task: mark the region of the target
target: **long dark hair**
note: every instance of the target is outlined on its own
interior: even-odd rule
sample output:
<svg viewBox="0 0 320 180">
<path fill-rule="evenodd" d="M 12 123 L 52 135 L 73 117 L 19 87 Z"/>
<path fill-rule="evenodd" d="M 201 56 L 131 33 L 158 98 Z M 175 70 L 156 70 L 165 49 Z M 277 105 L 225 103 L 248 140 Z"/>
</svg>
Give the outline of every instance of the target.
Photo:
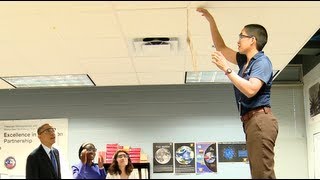
<svg viewBox="0 0 320 180">
<path fill-rule="evenodd" d="M 130 175 L 133 170 L 134 167 L 129 156 L 128 152 L 124 150 L 119 150 L 114 154 L 113 161 L 108 169 L 108 173 L 112 174 L 111 175 L 115 174 L 119 174 L 120 175 L 122 173 L 120 169 L 119 168 L 118 162 L 117 161 L 117 157 L 120 152 L 122 152 L 126 154 L 128 158 L 128 163 L 125 168 L 126 174 L 129 175 Z"/>
</svg>

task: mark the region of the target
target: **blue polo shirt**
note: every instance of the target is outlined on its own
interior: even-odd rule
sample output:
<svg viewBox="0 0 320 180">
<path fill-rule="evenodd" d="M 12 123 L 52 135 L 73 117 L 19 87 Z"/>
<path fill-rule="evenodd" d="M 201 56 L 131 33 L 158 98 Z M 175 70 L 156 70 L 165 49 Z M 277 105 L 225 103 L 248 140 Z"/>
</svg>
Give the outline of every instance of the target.
<svg viewBox="0 0 320 180">
<path fill-rule="evenodd" d="M 257 78 L 264 82 L 264 83 L 260 89 L 256 94 L 256 95 L 250 98 L 247 97 L 234 86 L 234 90 L 238 108 L 241 116 L 249 111 L 257 108 L 262 106 L 271 107 L 270 102 L 270 98 L 272 82 L 273 72 L 272 68 L 272 64 L 268 57 L 264 53 L 263 51 L 259 51 L 258 53 L 253 56 L 248 65 L 246 69 L 243 68 L 246 63 L 247 59 L 246 55 L 241 54 L 238 52 L 236 56 L 237 61 L 239 68 L 238 75 L 242 77 L 247 80 L 251 78 Z"/>
</svg>

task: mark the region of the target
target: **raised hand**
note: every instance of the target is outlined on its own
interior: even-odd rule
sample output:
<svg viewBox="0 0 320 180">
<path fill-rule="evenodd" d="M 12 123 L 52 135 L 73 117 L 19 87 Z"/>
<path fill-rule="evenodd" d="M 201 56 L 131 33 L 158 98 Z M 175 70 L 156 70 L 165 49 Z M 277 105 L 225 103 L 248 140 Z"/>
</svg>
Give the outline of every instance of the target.
<svg viewBox="0 0 320 180">
<path fill-rule="evenodd" d="M 99 168 L 103 168 L 104 166 L 103 167 L 104 160 L 103 156 L 100 154 L 99 153 L 98 160 L 98 164 Z"/>
<path fill-rule="evenodd" d="M 212 16 L 208 11 L 207 9 L 199 7 L 198 9 L 197 7 L 197 11 L 203 14 L 202 15 L 203 17 L 204 15 L 209 22 L 213 21 L 213 17 Z"/>
<path fill-rule="evenodd" d="M 217 51 L 213 52 L 211 56 L 212 56 L 212 63 L 216 64 L 216 66 L 220 69 L 225 72 L 228 67 L 229 69 L 229 65 L 226 59 L 220 51 Z"/>
<path fill-rule="evenodd" d="M 85 149 L 83 149 L 80 156 L 81 158 L 81 162 L 84 164 L 88 163 L 87 162 L 87 150 Z"/>
</svg>

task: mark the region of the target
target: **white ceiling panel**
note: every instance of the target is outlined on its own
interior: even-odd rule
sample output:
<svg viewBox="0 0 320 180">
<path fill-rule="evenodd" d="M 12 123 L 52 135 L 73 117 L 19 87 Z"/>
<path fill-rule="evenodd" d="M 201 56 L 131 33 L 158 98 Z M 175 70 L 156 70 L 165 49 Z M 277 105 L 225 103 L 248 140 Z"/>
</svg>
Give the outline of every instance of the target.
<svg viewBox="0 0 320 180">
<path fill-rule="evenodd" d="M 218 68 L 212 63 L 211 62 L 211 56 L 209 55 L 205 56 L 197 56 L 193 58 L 191 56 L 187 56 L 186 61 L 185 67 L 186 71 L 205 71 L 218 70 Z"/>
<path fill-rule="evenodd" d="M 53 10 L 66 7 L 68 8 L 89 7 L 95 7 L 97 6 L 107 8 L 105 7 L 110 7 L 113 5 L 109 3 L 111 2 L 103 1 L 0 1 L 0 8 L 4 8 L 3 9 L 8 11 L 13 12 L 13 10 L 18 10 L 21 12 L 28 12 L 30 11 L 28 10 L 49 8 Z"/>
<path fill-rule="evenodd" d="M 22 60 L 18 62 L 14 62 L 12 61 L 9 63 L 4 63 L 2 66 L 3 70 L 4 69 L 1 73 L 1 77 L 6 76 L 25 76 L 44 75 L 48 75 L 79 74 L 83 74 L 83 71 L 80 65 L 71 61 L 63 63 L 63 67 L 56 59 L 50 58 L 46 58 L 48 59 L 43 59 L 42 61 L 38 60 L 34 60 L 26 61 Z"/>
<path fill-rule="evenodd" d="M 185 67 L 186 71 L 210 71 L 215 70 L 213 71 L 218 71 L 219 69 L 216 65 L 211 62 L 211 55 L 204 56 L 200 55 L 201 56 L 197 56 L 193 59 L 191 56 L 187 56 L 186 63 Z M 237 70 L 239 69 L 238 66 L 231 63 L 229 63 L 229 66 L 233 69 Z"/>
<path fill-rule="evenodd" d="M 111 9 L 96 6 L 91 8 L 85 7 L 69 9 L 62 9 L 58 11 L 50 12 L 50 19 L 51 25 L 55 30 L 63 39 L 76 38 L 81 38 L 112 37 L 120 37 L 121 33 L 116 17 Z"/>
<path fill-rule="evenodd" d="M 171 84 L 184 84 L 185 71 L 205 71 L 218 70 L 217 66 L 211 63 L 212 43 L 209 25 L 206 19 L 195 9 L 200 6 L 206 7 L 214 16 L 225 42 L 230 48 L 237 50 L 238 35 L 245 24 L 258 23 L 263 25 L 267 28 L 269 35 L 269 40 L 264 50 L 273 63 L 274 69 L 282 70 L 309 40 L 320 27 L 320 2 L 306 1 L 291 2 L 281 1 L 188 1 L 67 1 L 1 1 L 0 6 L 0 59 L 2 68 L 0 76 L 52 75 L 61 74 L 88 74 L 97 86 L 150 85 Z M 144 38 L 147 37 L 178 37 L 178 46 L 177 51 L 164 52 L 138 55 L 133 42 L 133 38 Z M 0 82 L 0 89 L 8 89 L 13 88 L 5 82 Z M 158 50 L 156 46 L 147 51 L 153 51 Z M 233 69 L 238 69 L 236 65 L 231 65 Z M 191 43 L 186 42 L 188 37 Z"/>
<path fill-rule="evenodd" d="M 123 31 L 125 36 L 138 38 L 142 37 L 157 36 L 173 37 L 182 35 L 186 35 L 187 31 L 187 24 L 186 17 L 187 19 L 186 13 L 187 13 L 186 9 L 149 9 L 147 10 L 142 10 L 118 11 L 119 23 L 120 21 L 122 31 Z"/>
<path fill-rule="evenodd" d="M 138 80 L 137 78 L 137 74 L 135 73 L 111 73 L 97 74 L 92 73 L 88 74 L 97 86 L 120 86 L 137 85 L 141 85 Z"/>
<path fill-rule="evenodd" d="M 172 56 L 168 57 L 141 57 L 133 58 L 133 61 L 135 65 L 135 68 L 138 73 L 151 72 L 161 72 L 180 71 L 184 71 L 185 61 L 185 57 L 183 56 Z"/>
<path fill-rule="evenodd" d="M 58 44 L 57 42 L 43 41 L 35 41 L 33 42 L 25 42 L 17 43 L 17 46 L 15 47 L 18 53 L 22 56 L 23 60 L 28 61 L 32 61 L 36 60 L 37 61 L 41 59 L 44 61 L 49 61 L 53 60 L 56 61 L 60 59 L 61 58 L 59 54 L 61 52 L 61 48 Z"/>
<path fill-rule="evenodd" d="M 185 72 L 154 72 L 152 73 L 137 73 L 139 78 L 140 84 L 141 85 L 156 85 L 175 84 L 184 84 Z"/>
<path fill-rule="evenodd" d="M 268 53 L 268 56 L 271 61 L 272 61 L 273 69 L 276 70 L 282 70 L 287 65 L 288 65 L 289 62 L 285 61 L 285 59 L 293 59 L 293 57 L 297 54 L 276 54 Z"/>
<path fill-rule="evenodd" d="M 1 89 L 14 89 L 14 87 L 9 84 L 1 79 L 0 80 L 0 85 Z"/>
<path fill-rule="evenodd" d="M 194 51 L 193 53 L 196 53 L 196 55 L 210 55 L 215 49 L 215 47 L 213 47 L 213 42 L 211 36 L 193 36 L 191 37 L 192 41 L 191 41 Z"/>
<path fill-rule="evenodd" d="M 73 57 L 78 58 L 91 58 L 112 57 L 110 58 L 117 57 L 127 57 L 128 55 L 128 51 L 127 44 L 120 38 L 82 38 L 80 39 L 76 38 L 78 39 L 73 39 L 63 40 L 64 44 L 61 44 L 68 54 Z"/>
<path fill-rule="evenodd" d="M 218 7 L 218 8 L 222 7 L 237 8 L 248 8 L 246 7 L 255 8 L 263 7 L 278 8 L 282 9 L 284 8 L 288 8 L 301 7 L 299 8 L 308 7 L 320 7 L 320 2 L 314 1 L 290 1 L 290 3 L 287 2 L 289 1 L 201 1 L 199 2 L 191 1 L 190 5 L 188 6 L 193 7 L 199 7 L 200 4 L 202 7 L 211 8 Z"/>
<path fill-rule="evenodd" d="M 0 60 L 2 66 L 4 63 L 17 62 L 21 61 L 23 60 L 21 55 L 18 52 L 16 47 L 16 43 L 14 43 L 10 41 L 4 40 L 0 40 L 0 53 L 1 51 L 0 55 L 1 59 Z"/>
<path fill-rule="evenodd" d="M 26 74 L 29 75 L 34 74 L 34 69 L 29 62 L 25 61 L 21 58 L 17 59 L 13 59 L 7 58 L 9 59 L 2 59 L 1 62 L 1 77 L 8 76 L 21 76 Z"/>
<path fill-rule="evenodd" d="M 0 39 L 11 40 L 9 41 L 18 42 L 27 42 L 41 40 L 46 40 L 55 39 L 57 38 L 57 34 L 50 28 L 48 21 L 48 16 L 44 14 L 43 15 L 33 14 L 18 14 L 20 15 L 10 17 L 10 21 L 1 21 L 1 27 L 5 27 L 0 32 L 4 32 L 5 34 L 0 35 Z M 9 17 L 1 17 L 6 19 Z"/>
<path fill-rule="evenodd" d="M 81 64 L 85 72 L 98 74 L 111 73 L 135 73 L 135 70 L 132 62 L 130 58 L 111 58 L 109 59 L 91 59 L 81 60 Z"/>
<path fill-rule="evenodd" d="M 165 9 L 182 8 L 186 8 L 189 4 L 191 2 L 185 1 L 135 1 L 132 3 L 129 1 L 112 1 L 112 3 L 115 9 L 118 10 L 132 10 L 151 9 Z"/>
</svg>

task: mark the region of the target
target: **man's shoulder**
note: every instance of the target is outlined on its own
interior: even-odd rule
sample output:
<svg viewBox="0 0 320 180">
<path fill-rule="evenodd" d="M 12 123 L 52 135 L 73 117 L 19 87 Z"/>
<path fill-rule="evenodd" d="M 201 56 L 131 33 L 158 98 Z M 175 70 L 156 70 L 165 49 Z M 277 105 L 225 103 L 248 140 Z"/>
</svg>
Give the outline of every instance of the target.
<svg viewBox="0 0 320 180">
<path fill-rule="evenodd" d="M 259 64 L 265 66 L 272 66 L 272 63 L 268 56 L 267 56 L 264 54 L 262 55 L 258 58 L 255 60 L 255 64 Z"/>
<path fill-rule="evenodd" d="M 30 155 L 34 155 L 40 153 L 42 151 L 41 146 L 42 145 L 39 146 L 33 150 L 30 154 Z"/>
</svg>

